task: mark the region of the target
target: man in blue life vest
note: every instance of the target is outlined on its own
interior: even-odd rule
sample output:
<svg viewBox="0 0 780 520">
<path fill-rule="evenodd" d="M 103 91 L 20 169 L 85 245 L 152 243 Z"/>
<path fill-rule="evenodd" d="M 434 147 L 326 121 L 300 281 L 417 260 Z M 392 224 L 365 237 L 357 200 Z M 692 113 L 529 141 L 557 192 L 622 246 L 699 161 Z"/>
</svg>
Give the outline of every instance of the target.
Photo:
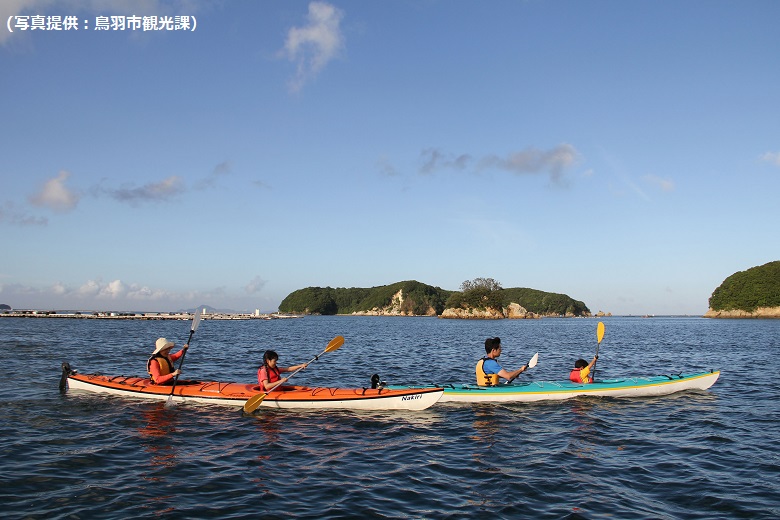
<svg viewBox="0 0 780 520">
<path fill-rule="evenodd" d="M 496 337 L 486 339 L 485 346 L 486 356 L 478 361 L 476 367 L 476 374 L 477 384 L 481 386 L 493 386 L 498 384 L 499 378 L 503 378 L 508 381 L 512 380 L 527 369 L 528 365 L 523 365 L 520 369 L 513 371 L 508 371 L 501 367 L 497 360 L 501 353 L 502 348 L 500 338 Z"/>
</svg>

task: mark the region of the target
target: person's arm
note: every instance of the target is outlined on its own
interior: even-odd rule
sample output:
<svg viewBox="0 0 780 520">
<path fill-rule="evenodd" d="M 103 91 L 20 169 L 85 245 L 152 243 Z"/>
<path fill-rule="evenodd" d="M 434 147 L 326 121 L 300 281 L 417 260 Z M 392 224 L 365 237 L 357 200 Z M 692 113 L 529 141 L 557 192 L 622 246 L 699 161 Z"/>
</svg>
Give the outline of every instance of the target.
<svg viewBox="0 0 780 520">
<path fill-rule="evenodd" d="M 182 348 L 181 350 L 176 353 L 169 356 L 172 361 L 175 361 L 179 359 L 183 356 L 185 351 L 189 348 L 188 344 L 185 344 Z"/>
<path fill-rule="evenodd" d="M 280 372 L 293 372 L 300 369 L 304 369 L 307 367 L 308 363 L 303 363 L 305 364 L 301 364 L 284 368 L 280 368 Z"/>
<path fill-rule="evenodd" d="M 510 372 L 502 368 L 498 373 L 499 376 L 509 381 L 510 380 L 514 379 L 527 369 L 527 365 L 523 365 L 522 367 L 517 370 Z"/>
<path fill-rule="evenodd" d="M 271 383 L 267 380 L 263 382 L 261 386 L 262 386 L 265 392 L 270 392 L 288 381 L 288 378 L 285 377 L 273 383 Z"/>
</svg>

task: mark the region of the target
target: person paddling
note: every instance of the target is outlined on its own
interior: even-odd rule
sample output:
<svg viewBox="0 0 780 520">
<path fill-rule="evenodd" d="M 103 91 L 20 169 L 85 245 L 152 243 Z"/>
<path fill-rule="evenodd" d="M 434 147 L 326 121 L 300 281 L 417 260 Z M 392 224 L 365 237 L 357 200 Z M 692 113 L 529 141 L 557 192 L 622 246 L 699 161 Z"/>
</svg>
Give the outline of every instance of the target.
<svg viewBox="0 0 780 520">
<path fill-rule="evenodd" d="M 587 384 L 592 382 L 592 378 L 590 375 L 592 369 L 598 358 L 598 355 L 595 355 L 589 364 L 585 359 L 576 360 L 574 368 L 571 370 L 569 378 L 572 382 L 579 383 L 583 383 Z"/>
<path fill-rule="evenodd" d="M 268 350 L 264 353 L 263 360 L 263 364 L 258 370 L 257 376 L 259 385 L 264 392 L 269 392 L 288 381 L 287 377 L 281 378 L 280 373 L 294 372 L 299 369 L 305 369 L 308 363 L 287 367 L 277 367 L 278 355 L 274 350 Z"/>
<path fill-rule="evenodd" d="M 492 386 L 498 384 L 499 378 L 503 378 L 507 380 L 512 380 L 527 369 L 529 365 L 524 365 L 520 368 L 514 371 L 508 371 L 501 366 L 497 360 L 501 353 L 502 348 L 500 338 L 496 337 L 486 339 L 485 346 L 486 356 L 478 361 L 476 367 L 476 372 L 477 384 L 481 386 Z"/>
<path fill-rule="evenodd" d="M 187 343 L 176 354 L 170 354 L 171 349 L 174 347 L 174 343 L 162 337 L 157 339 L 154 350 L 147 363 L 147 370 L 150 375 L 152 383 L 159 385 L 170 385 L 181 372 L 179 369 L 174 370 L 174 362 L 182 357 L 189 347 Z"/>
</svg>

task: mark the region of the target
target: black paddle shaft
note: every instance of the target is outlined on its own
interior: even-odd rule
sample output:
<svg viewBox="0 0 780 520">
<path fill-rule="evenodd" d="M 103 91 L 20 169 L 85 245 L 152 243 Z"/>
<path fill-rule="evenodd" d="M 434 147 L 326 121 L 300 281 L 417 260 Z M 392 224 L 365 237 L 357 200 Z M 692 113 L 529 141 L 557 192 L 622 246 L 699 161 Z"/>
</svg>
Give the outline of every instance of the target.
<svg viewBox="0 0 780 520">
<path fill-rule="evenodd" d="M 182 355 L 178 369 L 180 372 L 183 365 L 184 359 L 188 350 L 188 347 Z M 171 394 L 172 395 L 178 380 L 180 373 L 175 376 L 172 387 Z M 189 346 L 191 340 L 195 331 L 192 328 L 189 337 L 186 344 Z"/>
</svg>

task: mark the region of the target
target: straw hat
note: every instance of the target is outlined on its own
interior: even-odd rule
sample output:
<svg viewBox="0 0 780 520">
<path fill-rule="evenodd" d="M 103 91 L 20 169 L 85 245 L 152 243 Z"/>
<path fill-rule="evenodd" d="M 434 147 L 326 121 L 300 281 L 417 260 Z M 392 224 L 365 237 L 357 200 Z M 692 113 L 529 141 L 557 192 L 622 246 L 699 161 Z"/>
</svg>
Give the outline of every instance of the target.
<svg viewBox="0 0 780 520">
<path fill-rule="evenodd" d="M 156 347 L 152 355 L 154 355 L 166 349 L 166 348 L 170 348 L 174 346 L 174 343 L 170 341 L 162 337 L 156 340 Z"/>
</svg>

